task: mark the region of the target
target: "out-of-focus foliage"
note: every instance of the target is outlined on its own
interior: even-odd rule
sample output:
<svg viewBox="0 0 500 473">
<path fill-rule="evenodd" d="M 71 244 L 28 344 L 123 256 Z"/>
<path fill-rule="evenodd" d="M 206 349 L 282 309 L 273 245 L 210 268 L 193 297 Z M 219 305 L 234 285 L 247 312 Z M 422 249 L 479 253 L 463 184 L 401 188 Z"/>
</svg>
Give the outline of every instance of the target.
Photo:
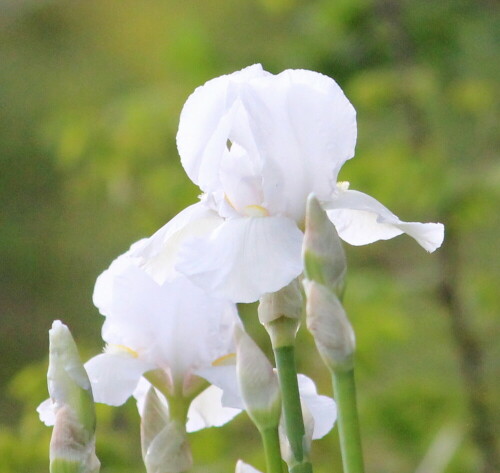
<svg viewBox="0 0 500 473">
<path fill-rule="evenodd" d="M 37 420 L 34 408 L 46 395 L 45 383 L 47 331 L 55 317 L 65 321 L 89 357 L 101 349 L 99 333 L 102 320 L 90 301 L 95 277 L 132 242 L 151 233 L 197 197 L 197 189 L 186 179 L 174 145 L 179 112 L 190 91 L 208 79 L 260 61 L 271 72 L 300 67 L 321 71 L 337 79 L 358 111 L 359 134 L 357 156 L 343 168 L 341 178 L 381 200 L 405 220 L 445 222 L 449 236 L 442 250 L 429 257 L 408 237 L 347 250 L 350 265 L 345 303 L 357 333 L 359 394 L 366 460 L 372 473 L 416 471 L 431 447 L 441 448 L 439 458 L 450 458 L 443 467 L 424 473 L 466 473 L 481 469 L 481 455 L 467 431 L 471 421 L 459 360 L 459 350 L 450 331 L 449 310 L 438 289 L 452 275 L 455 294 L 484 353 L 485 397 L 495 424 L 500 423 L 498 355 L 499 266 L 495 245 L 500 227 L 499 92 L 500 13 L 495 1 L 443 0 L 438 2 L 410 0 L 255 0 L 141 0 L 0 0 L 0 194 L 2 198 L 0 288 L 1 313 L 0 350 L 0 471 L 47 472 L 50 431 Z M 243 414 L 230 425 L 191 435 L 197 472 L 233 471 L 237 457 L 264 468 L 257 434 Z M 104 472 L 141 472 L 137 415 L 133 402 L 120 409 L 98 407 L 98 449 Z M 300 333 L 300 370 L 316 378 L 322 393 L 330 393 L 329 382 L 306 333 Z M 317 472 L 341 470 L 334 432 L 313 446 Z M 265 338 L 248 308 L 243 317 L 267 349 Z"/>
</svg>

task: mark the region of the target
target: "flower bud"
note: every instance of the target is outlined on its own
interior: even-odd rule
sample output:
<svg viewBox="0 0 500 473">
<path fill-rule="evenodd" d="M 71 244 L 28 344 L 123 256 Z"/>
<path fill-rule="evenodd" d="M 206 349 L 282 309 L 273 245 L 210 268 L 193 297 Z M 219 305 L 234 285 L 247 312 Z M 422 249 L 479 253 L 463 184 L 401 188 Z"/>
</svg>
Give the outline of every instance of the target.
<svg viewBox="0 0 500 473">
<path fill-rule="evenodd" d="M 68 328 L 59 321 L 55 321 L 49 333 L 50 346 L 49 353 L 48 387 L 52 403 L 51 407 L 55 415 L 54 426 L 50 447 L 50 473 L 97 473 L 101 465 L 95 454 L 95 412 L 92 394 L 89 380 L 80 359 L 76 345 Z"/>
<path fill-rule="evenodd" d="M 170 419 L 167 405 L 158 395 L 152 386 L 146 396 L 142 412 L 141 425 L 141 445 L 143 458 L 147 473 L 180 473 L 189 470 L 193 464 L 184 423 L 177 420 Z"/>
<path fill-rule="evenodd" d="M 281 317 L 285 317 L 298 320 L 302 316 L 303 300 L 300 284 L 298 279 L 294 279 L 291 283 L 278 291 L 274 293 L 265 294 L 260 300 L 258 311 L 259 320 L 264 325 L 269 323 Z"/>
<path fill-rule="evenodd" d="M 307 279 L 316 281 L 335 291 L 340 297 L 343 291 L 345 273 L 346 271 L 346 257 L 340 239 L 334 226 L 321 206 L 314 194 L 310 194 L 308 198 L 306 215 L 305 232 L 303 246 L 304 270 Z"/>
<path fill-rule="evenodd" d="M 353 329 L 337 296 L 323 285 L 313 281 L 305 280 L 304 285 L 307 298 L 306 310 L 307 316 L 306 321 L 307 327 L 313 336 L 319 353 L 329 368 L 333 370 L 347 370 L 353 368 L 355 344 L 355 338 Z"/>
<path fill-rule="evenodd" d="M 274 293 L 265 294 L 260 300 L 258 311 L 259 320 L 263 324 L 270 335 L 273 347 L 285 346 L 293 344 L 298 330 L 303 309 L 303 299 L 301 287 L 298 279 L 294 279 L 291 283 L 278 291 Z"/>
<path fill-rule="evenodd" d="M 240 391 L 246 411 L 259 430 L 276 427 L 279 422 L 281 411 L 281 400 L 278 380 L 271 364 L 265 355 L 250 337 L 245 333 L 241 327 L 237 326 L 235 332 L 237 351 L 237 374 Z"/>
</svg>

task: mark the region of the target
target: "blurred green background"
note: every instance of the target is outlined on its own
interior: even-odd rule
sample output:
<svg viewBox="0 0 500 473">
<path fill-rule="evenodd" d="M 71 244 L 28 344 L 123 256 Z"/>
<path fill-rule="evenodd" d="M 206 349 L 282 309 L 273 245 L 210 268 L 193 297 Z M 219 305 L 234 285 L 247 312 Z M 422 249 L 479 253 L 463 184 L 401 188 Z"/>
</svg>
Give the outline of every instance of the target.
<svg viewBox="0 0 500 473">
<path fill-rule="evenodd" d="M 71 327 L 85 360 L 101 350 L 100 331 L 102 319 L 90 301 L 95 277 L 132 242 L 155 231 L 185 206 L 195 201 L 198 190 L 183 173 L 174 142 L 181 107 L 194 88 L 211 78 L 259 62 L 274 74 L 288 68 L 308 68 L 335 77 L 358 111 L 358 155 L 343 168 L 340 178 L 379 199 L 404 220 L 445 222 L 448 234 L 442 249 L 430 256 L 408 237 L 347 250 L 350 267 L 345 304 L 357 332 L 359 401 L 367 469 L 371 473 L 492 473 L 498 471 L 498 439 L 494 438 L 500 419 L 499 321 L 500 279 L 497 251 L 500 217 L 499 113 L 500 15 L 497 2 L 485 0 L 310 0 L 106 0 L 0 0 L 0 262 L 0 472 L 47 472 L 50 431 L 38 421 L 34 408 L 46 397 L 47 333 L 53 319 L 61 319 Z M 244 414 L 226 427 L 192 434 L 196 472 L 232 472 L 237 457 L 265 469 L 256 432 Z M 98 449 L 103 473 L 144 471 L 140 460 L 138 418 L 133 402 L 117 410 L 99 406 Z M 299 370 L 315 378 L 321 393 L 330 394 L 328 376 L 316 357 L 308 333 L 300 332 Z M 335 431 L 314 445 L 313 457 L 317 472 L 341 472 Z M 253 318 L 253 328 L 265 349 L 266 340 Z"/>
</svg>

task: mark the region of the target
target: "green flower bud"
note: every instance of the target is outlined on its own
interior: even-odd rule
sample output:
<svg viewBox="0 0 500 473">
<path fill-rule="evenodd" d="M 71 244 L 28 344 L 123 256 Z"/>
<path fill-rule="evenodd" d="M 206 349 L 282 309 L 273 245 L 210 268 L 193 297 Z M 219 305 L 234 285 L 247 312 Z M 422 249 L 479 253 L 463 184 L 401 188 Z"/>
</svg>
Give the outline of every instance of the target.
<svg viewBox="0 0 500 473">
<path fill-rule="evenodd" d="M 299 327 L 303 309 L 303 298 L 299 280 L 295 279 L 287 286 L 274 293 L 265 294 L 260 300 L 258 311 L 259 320 L 264 325 L 270 336 L 272 341 L 273 347 L 292 345 Z"/>
<path fill-rule="evenodd" d="M 98 473 L 100 464 L 95 454 L 95 412 L 90 383 L 85 370 L 81 362 L 76 345 L 68 328 L 59 321 L 54 321 L 52 328 L 49 332 L 50 347 L 49 354 L 48 387 L 55 415 L 55 422 L 50 447 L 50 473 Z"/>
<path fill-rule="evenodd" d="M 308 198 L 306 214 L 305 233 L 303 247 L 304 270 L 307 279 L 316 281 L 333 290 L 340 296 L 342 295 L 344 286 L 344 279 L 346 271 L 346 257 L 340 239 L 334 226 L 314 195 L 310 194 Z"/>
<path fill-rule="evenodd" d="M 170 418 L 166 403 L 160 399 L 152 386 L 147 393 L 142 413 L 141 428 L 141 445 L 144 464 L 148 473 L 180 473 L 189 470 L 193 465 L 184 422 Z"/>
<path fill-rule="evenodd" d="M 260 431 L 278 426 L 281 413 L 281 398 L 278 380 L 271 364 L 264 354 L 251 338 L 238 326 L 235 331 L 237 350 L 237 373 L 239 386 L 246 411 Z"/>
<path fill-rule="evenodd" d="M 316 282 L 305 280 L 304 285 L 307 298 L 306 311 L 307 315 L 306 320 L 307 327 L 313 336 L 319 353 L 329 368 L 333 370 L 346 370 L 353 369 L 355 345 L 355 338 L 353 329 L 337 296 L 323 285 Z"/>
</svg>

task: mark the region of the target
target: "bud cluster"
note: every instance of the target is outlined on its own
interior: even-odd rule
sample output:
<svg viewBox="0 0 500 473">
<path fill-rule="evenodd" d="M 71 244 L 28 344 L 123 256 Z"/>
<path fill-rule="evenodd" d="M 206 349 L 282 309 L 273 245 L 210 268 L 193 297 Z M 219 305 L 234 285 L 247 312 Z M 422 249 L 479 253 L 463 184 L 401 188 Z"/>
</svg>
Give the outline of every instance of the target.
<svg viewBox="0 0 500 473">
<path fill-rule="evenodd" d="M 334 371 L 352 369 L 354 360 L 355 342 L 354 332 L 345 312 L 340 300 L 344 289 L 344 279 L 346 271 L 346 258 L 339 238 L 334 226 L 314 195 L 310 195 L 307 202 L 306 225 L 303 252 L 306 279 L 303 283 L 307 299 L 306 309 L 307 317 L 307 327 L 313 336 L 318 350 L 326 365 Z"/>
</svg>

